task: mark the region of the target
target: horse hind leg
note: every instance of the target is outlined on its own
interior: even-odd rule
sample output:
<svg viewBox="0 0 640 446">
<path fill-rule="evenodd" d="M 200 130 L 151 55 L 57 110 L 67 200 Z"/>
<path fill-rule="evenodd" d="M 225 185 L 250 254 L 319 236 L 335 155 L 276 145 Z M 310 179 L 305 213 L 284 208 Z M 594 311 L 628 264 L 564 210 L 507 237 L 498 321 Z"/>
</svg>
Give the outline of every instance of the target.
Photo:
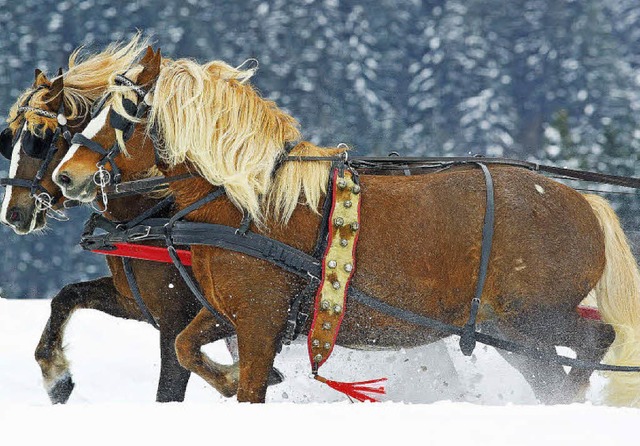
<svg viewBox="0 0 640 446">
<path fill-rule="evenodd" d="M 137 314 L 129 308 L 125 308 L 120 302 L 119 297 L 111 277 L 104 277 L 95 280 L 67 285 L 51 300 L 51 313 L 43 332 L 35 352 L 35 358 L 41 369 L 45 388 L 52 403 L 55 404 L 67 402 L 74 388 L 74 384 L 63 346 L 64 331 L 67 323 L 76 309 L 87 308 L 96 309 L 117 317 L 142 320 L 142 314 Z"/>
<path fill-rule="evenodd" d="M 561 365 L 546 361 L 542 361 L 499 349 L 495 349 L 503 359 L 520 373 L 530 386 L 537 399 L 544 404 L 556 404 L 566 402 L 563 392 L 558 391 L 563 388 L 567 375 Z M 548 354 L 555 354 L 555 347 L 551 345 L 544 345 L 521 333 L 508 324 L 492 321 L 482 323 L 481 328 L 482 332 L 499 338 L 511 340 L 526 345 L 535 345 L 539 350 Z"/>
<path fill-rule="evenodd" d="M 571 315 L 567 320 L 569 326 L 566 332 L 566 337 L 560 344 L 570 348 L 576 353 L 576 358 L 582 360 L 596 364 L 600 362 L 613 342 L 615 337 L 615 332 L 611 326 L 600 322 L 581 318 L 577 315 Z M 584 401 L 590 382 L 590 377 L 593 373 L 593 369 L 588 369 L 572 367 L 567 379 L 563 387 L 563 392 L 567 394 L 574 395 L 574 401 Z"/>
</svg>

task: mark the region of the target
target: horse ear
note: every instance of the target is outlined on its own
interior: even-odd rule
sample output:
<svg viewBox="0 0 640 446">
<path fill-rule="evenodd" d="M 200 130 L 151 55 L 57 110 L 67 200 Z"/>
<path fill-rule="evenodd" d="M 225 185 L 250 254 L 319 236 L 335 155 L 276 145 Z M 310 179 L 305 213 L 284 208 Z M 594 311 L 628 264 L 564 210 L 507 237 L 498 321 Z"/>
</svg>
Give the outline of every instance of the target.
<svg viewBox="0 0 640 446">
<path fill-rule="evenodd" d="M 33 88 L 36 88 L 42 85 L 47 85 L 50 83 L 45 74 L 40 70 L 36 68 L 35 71 L 35 79 L 33 84 Z"/>
<path fill-rule="evenodd" d="M 148 46 L 146 50 L 145 54 L 142 58 L 139 63 L 143 66 L 150 62 L 153 58 L 154 56 L 154 52 L 152 46 Z"/>
<path fill-rule="evenodd" d="M 45 100 L 49 101 L 51 110 L 57 111 L 63 98 L 64 80 L 63 75 L 62 68 L 60 68 L 57 77 L 53 81 L 49 90 L 45 96 Z"/>
<path fill-rule="evenodd" d="M 161 62 L 162 58 L 159 50 L 155 54 L 150 46 L 147 50 L 147 54 L 143 58 L 140 63 L 143 69 L 136 81 L 138 85 L 146 85 L 151 83 L 155 81 L 159 74 Z M 151 56 L 147 57 L 149 53 L 151 50 Z"/>
</svg>

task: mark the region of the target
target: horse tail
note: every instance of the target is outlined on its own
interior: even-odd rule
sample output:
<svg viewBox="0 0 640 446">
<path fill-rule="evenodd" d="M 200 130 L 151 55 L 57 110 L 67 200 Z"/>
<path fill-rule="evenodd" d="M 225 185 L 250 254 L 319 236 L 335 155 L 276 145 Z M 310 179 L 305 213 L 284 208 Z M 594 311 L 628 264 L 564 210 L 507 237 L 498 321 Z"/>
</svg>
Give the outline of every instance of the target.
<svg viewBox="0 0 640 446">
<path fill-rule="evenodd" d="M 595 288 L 597 303 L 602 321 L 612 326 L 615 331 L 615 340 L 609 348 L 604 359 L 606 363 L 618 365 L 640 365 L 640 272 L 617 216 L 609 203 L 603 198 L 593 195 L 584 195 L 585 198 L 591 206 L 603 230 L 605 245 L 605 265 L 603 274 Z M 621 406 L 636 405 L 640 404 L 640 373 L 626 372 L 609 372 L 607 385 L 605 391 L 605 402 L 612 405 Z"/>
</svg>

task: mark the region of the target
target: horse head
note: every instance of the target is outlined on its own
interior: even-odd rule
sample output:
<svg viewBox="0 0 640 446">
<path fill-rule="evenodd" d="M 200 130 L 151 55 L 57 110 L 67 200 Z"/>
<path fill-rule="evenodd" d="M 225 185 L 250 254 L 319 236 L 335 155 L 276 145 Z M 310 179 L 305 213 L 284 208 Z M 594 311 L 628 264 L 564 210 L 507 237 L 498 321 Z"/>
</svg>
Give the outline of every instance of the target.
<svg viewBox="0 0 640 446">
<path fill-rule="evenodd" d="M 36 70 L 34 86 L 23 94 L 12 109 L 11 119 L 9 127 L 3 131 L 0 142 L 2 153 L 11 163 L 8 178 L 1 180 L 7 188 L 0 211 L 0 221 L 12 227 L 17 234 L 25 234 L 41 229 L 46 225 L 46 212 L 62 205 L 63 200 L 62 193 L 51 180 L 51 174 L 55 165 L 60 161 L 68 145 L 64 138 L 67 122 L 64 100 L 64 80 L 61 68 L 58 74 L 51 82 L 40 70 Z"/>
<path fill-rule="evenodd" d="M 115 75 L 103 100 L 99 101 L 92 115 L 92 119 L 81 133 L 74 136 L 70 149 L 53 173 L 53 178 L 66 197 L 85 202 L 92 202 L 97 196 L 98 186 L 105 186 L 111 183 L 117 183 L 121 180 L 138 176 L 156 165 L 153 138 L 147 138 L 146 115 L 151 103 L 151 91 L 159 74 L 162 60 L 159 49 L 156 53 L 149 46 L 146 53 L 137 66 L 128 70 L 123 74 Z"/>
</svg>

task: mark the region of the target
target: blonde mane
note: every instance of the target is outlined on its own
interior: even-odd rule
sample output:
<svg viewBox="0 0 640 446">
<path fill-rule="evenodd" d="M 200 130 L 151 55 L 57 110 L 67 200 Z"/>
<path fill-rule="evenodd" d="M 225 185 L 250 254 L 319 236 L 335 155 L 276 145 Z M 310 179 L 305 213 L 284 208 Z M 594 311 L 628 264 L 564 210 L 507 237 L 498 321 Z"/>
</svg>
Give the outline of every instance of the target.
<svg viewBox="0 0 640 446">
<path fill-rule="evenodd" d="M 167 163 L 172 166 L 185 162 L 192 164 L 199 173 L 213 185 L 224 186 L 228 196 L 236 206 L 248 213 L 259 223 L 270 217 L 284 223 L 288 220 L 303 194 L 306 204 L 315 211 L 326 187 L 329 162 L 287 162 L 274 178 L 272 173 L 277 160 L 286 154 L 284 144 L 300 138 L 297 121 L 277 107 L 274 102 L 263 99 L 248 82 L 256 70 L 234 68 L 219 60 L 200 65 L 191 60 L 181 59 L 166 64 L 162 67 L 153 92 L 152 105 L 147 124 L 148 131 L 155 128 L 163 143 L 161 153 Z M 342 149 L 320 149 L 309 143 L 297 145 L 293 153 L 299 155 L 330 155 L 340 153 Z M 114 109 L 118 105 L 114 94 Z"/>
<path fill-rule="evenodd" d="M 69 56 L 68 69 L 63 75 L 64 87 L 62 91 L 66 116 L 69 121 L 81 120 L 87 117 L 92 103 L 102 95 L 109 85 L 111 77 L 114 72 L 123 72 L 133 64 L 150 43 L 138 33 L 127 43 L 122 42 L 110 44 L 105 50 L 97 54 L 85 53 L 82 47 L 78 48 Z M 57 126 L 55 119 L 40 116 L 32 112 L 26 112 L 24 117 L 27 121 L 29 130 L 36 133 L 43 132 L 46 128 L 53 129 Z M 11 108 L 8 120 L 11 124 L 11 128 L 15 131 L 23 123 L 22 119 L 18 119 L 18 109 L 29 95 L 33 93 L 35 89 L 31 87 L 22 94 Z M 46 104 L 55 98 L 47 98 L 48 89 L 44 88 L 35 92 L 31 98 L 30 105 L 37 108 L 46 108 Z M 51 82 L 55 81 L 58 77 L 54 77 Z"/>
</svg>

